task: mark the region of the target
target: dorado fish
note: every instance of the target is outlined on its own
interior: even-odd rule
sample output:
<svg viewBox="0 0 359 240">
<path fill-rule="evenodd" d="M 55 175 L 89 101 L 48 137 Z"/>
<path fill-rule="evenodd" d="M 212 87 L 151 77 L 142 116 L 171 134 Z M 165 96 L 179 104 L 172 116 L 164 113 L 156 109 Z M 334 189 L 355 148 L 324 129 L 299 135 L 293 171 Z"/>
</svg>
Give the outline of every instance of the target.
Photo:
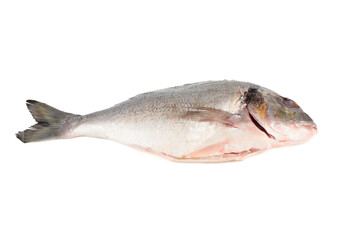
<svg viewBox="0 0 359 240">
<path fill-rule="evenodd" d="M 108 139 L 157 154 L 178 162 L 224 162 L 242 160 L 247 157 L 262 152 L 271 148 L 303 143 L 317 133 L 317 126 L 309 116 L 291 99 L 283 97 L 268 89 L 251 83 L 226 80 L 222 81 L 210 81 L 184 85 L 141 94 L 107 109 L 85 115 L 72 114 L 58 110 L 44 103 L 32 100 L 27 100 L 26 105 L 37 123 L 28 129 L 17 133 L 16 137 L 24 143 L 54 139 L 65 139 L 84 136 Z"/>
</svg>

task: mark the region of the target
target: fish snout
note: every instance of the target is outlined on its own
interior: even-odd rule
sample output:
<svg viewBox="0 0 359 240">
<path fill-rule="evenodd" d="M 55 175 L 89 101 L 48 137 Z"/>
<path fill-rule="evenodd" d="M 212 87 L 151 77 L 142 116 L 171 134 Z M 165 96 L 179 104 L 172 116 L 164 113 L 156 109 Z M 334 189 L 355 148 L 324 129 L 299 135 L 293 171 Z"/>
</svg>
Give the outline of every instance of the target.
<svg viewBox="0 0 359 240">
<path fill-rule="evenodd" d="M 298 128 L 304 129 L 307 132 L 312 133 L 310 134 L 314 135 L 318 132 L 317 127 L 317 126 L 312 120 L 310 121 L 303 121 L 296 124 Z"/>
</svg>

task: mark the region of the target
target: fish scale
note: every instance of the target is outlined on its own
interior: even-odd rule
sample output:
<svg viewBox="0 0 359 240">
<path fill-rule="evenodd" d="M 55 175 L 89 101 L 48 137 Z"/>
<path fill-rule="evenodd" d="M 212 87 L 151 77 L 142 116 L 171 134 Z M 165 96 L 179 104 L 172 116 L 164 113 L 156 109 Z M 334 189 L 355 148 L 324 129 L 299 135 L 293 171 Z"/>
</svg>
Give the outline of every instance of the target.
<svg viewBox="0 0 359 240">
<path fill-rule="evenodd" d="M 184 85 L 140 94 L 114 106 L 107 109 L 85 115 L 78 115 L 60 111 L 46 104 L 33 100 L 27 100 L 27 107 L 38 123 L 26 130 L 15 134 L 22 142 L 30 142 L 54 139 L 63 139 L 84 136 L 108 139 L 163 156 L 175 161 L 186 162 L 224 162 L 240 160 L 273 147 L 277 147 L 305 142 L 317 132 L 317 127 L 311 118 L 292 100 L 285 98 L 270 90 L 257 85 L 245 82 L 223 80 L 225 81 L 210 81 Z"/>
</svg>

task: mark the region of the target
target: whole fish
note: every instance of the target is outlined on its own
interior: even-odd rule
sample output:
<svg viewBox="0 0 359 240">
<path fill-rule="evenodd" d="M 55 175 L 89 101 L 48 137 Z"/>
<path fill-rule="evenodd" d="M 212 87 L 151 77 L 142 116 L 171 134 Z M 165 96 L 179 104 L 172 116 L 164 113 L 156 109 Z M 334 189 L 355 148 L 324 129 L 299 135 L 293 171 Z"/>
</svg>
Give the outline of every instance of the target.
<svg viewBox="0 0 359 240">
<path fill-rule="evenodd" d="M 32 100 L 27 100 L 27 106 L 37 123 L 25 131 L 15 134 L 23 143 L 53 139 L 63 139 L 84 136 L 109 139 L 167 157 L 174 161 L 187 162 L 224 162 L 240 160 L 273 147 L 297 144 L 304 142 L 316 134 L 317 128 L 312 119 L 293 101 L 287 98 L 283 97 L 268 89 L 251 83 L 226 80 L 222 81 L 210 81 L 184 85 L 146 93 L 138 95 L 123 102 L 107 109 L 86 115 L 78 115 L 60 111 L 46 104 Z"/>
</svg>

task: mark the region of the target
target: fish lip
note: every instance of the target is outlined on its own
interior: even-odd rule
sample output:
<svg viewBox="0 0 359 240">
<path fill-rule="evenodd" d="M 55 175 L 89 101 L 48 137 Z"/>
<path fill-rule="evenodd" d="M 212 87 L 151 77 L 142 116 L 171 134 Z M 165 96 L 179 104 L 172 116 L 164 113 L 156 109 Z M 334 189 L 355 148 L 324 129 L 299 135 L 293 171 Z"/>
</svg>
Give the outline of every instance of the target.
<svg viewBox="0 0 359 240">
<path fill-rule="evenodd" d="M 274 136 L 267 132 L 267 130 L 261 125 L 259 123 L 252 115 L 248 109 L 247 109 L 250 119 L 255 126 L 261 131 L 266 134 L 268 138 L 275 140 L 277 139 Z"/>
<path fill-rule="evenodd" d="M 310 120 L 312 121 L 305 121 L 298 123 L 294 123 L 297 128 L 304 128 L 308 130 L 310 132 L 314 134 L 317 134 L 318 131 L 317 126 L 314 122 L 314 121 Z"/>
</svg>

